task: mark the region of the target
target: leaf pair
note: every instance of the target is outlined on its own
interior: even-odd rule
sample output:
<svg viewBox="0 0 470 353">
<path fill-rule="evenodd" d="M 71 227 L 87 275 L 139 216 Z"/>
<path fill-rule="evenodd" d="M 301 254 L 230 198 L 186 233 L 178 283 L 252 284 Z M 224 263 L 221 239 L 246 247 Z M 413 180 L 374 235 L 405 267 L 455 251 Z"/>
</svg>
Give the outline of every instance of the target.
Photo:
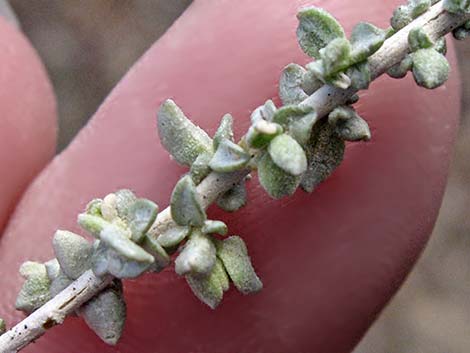
<svg viewBox="0 0 470 353">
<path fill-rule="evenodd" d="M 87 206 L 87 212 L 79 215 L 78 220 L 79 225 L 100 240 L 97 244 L 91 260 L 93 272 L 99 276 L 110 273 L 119 278 L 135 278 L 156 263 L 160 264 L 157 269 L 154 265 L 154 271 L 169 263 L 169 258 L 163 249 L 155 248 L 147 235 L 147 231 L 156 219 L 158 210 L 157 204 L 145 199 L 138 199 L 130 190 L 123 190 L 108 195 L 102 200 L 94 200 Z"/>
<path fill-rule="evenodd" d="M 353 83 L 344 71 L 352 66 L 364 61 L 381 47 L 389 33 L 368 23 L 360 22 L 354 28 L 349 42 L 341 25 L 327 11 L 313 7 L 308 7 L 298 12 L 299 25 L 297 31 L 298 42 L 305 53 L 318 60 L 307 65 L 307 69 L 319 80 L 325 83 L 334 85 L 340 88 L 346 89 Z M 282 95 L 288 100 L 299 99 L 303 96 L 298 84 L 292 86 L 295 88 L 285 93 L 286 85 L 282 90 Z M 293 76 L 291 67 L 284 75 L 284 82 L 295 80 L 299 81 L 301 72 L 297 68 Z M 361 76 L 361 85 L 353 87 L 360 89 L 367 87 L 370 80 L 370 73 L 369 80 L 363 84 L 368 75 Z M 356 76 L 367 68 L 363 65 L 362 70 L 356 70 Z M 304 72 L 302 78 L 306 77 Z"/>
<path fill-rule="evenodd" d="M 257 292 L 262 289 L 262 283 L 256 274 L 251 263 L 245 244 L 241 238 L 237 236 L 232 236 L 224 240 L 216 240 L 215 244 L 217 256 L 209 273 L 205 275 L 191 274 L 186 275 L 186 279 L 194 294 L 202 301 L 214 310 L 222 300 L 223 293 L 229 289 L 229 277 L 238 290 L 244 294 L 248 294 Z"/>
<path fill-rule="evenodd" d="M 447 60 L 444 56 L 447 50 L 445 38 L 440 38 L 435 44 L 422 28 L 414 28 L 409 32 L 408 41 L 412 53 L 408 55 L 398 64 L 389 69 L 387 73 L 394 78 L 403 78 L 409 70 L 412 70 L 415 81 L 418 85 L 428 89 L 433 89 L 439 87 L 447 81 L 449 74 L 450 66 Z"/>
<path fill-rule="evenodd" d="M 409 0 L 406 5 L 402 5 L 395 9 L 392 17 L 390 21 L 392 28 L 397 31 L 401 29 L 413 21 L 413 20 L 427 11 L 428 11 L 431 6 L 439 0 Z"/>
<path fill-rule="evenodd" d="M 162 104 L 158 113 L 158 130 L 162 144 L 174 159 L 181 164 L 190 166 L 190 176 L 196 185 L 200 183 L 212 170 L 217 172 L 224 173 L 232 172 L 243 168 L 247 165 L 251 157 L 243 148 L 234 143 L 234 137 L 232 127 L 234 118 L 229 114 L 225 114 L 212 140 L 204 131 L 192 123 L 172 100 L 167 100 Z M 221 196 L 219 206 L 228 211 L 234 211 L 245 205 L 246 200 L 243 196 L 247 193 L 238 192 L 245 186 L 240 183 L 235 190 L 229 190 L 226 194 Z"/>
</svg>

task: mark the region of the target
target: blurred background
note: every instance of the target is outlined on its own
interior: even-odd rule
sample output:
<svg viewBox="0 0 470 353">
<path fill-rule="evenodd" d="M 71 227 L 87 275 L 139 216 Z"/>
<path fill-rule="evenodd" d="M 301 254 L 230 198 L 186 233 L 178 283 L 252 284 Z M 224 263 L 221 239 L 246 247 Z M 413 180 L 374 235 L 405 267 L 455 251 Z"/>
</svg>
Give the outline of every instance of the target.
<svg viewBox="0 0 470 353">
<path fill-rule="evenodd" d="M 190 0 L 33 0 L 10 0 L 11 5 L 17 14 L 21 27 L 39 53 L 52 80 L 58 100 L 60 123 L 60 130 L 58 150 L 62 150 L 96 110 L 98 106 L 128 69 L 167 28 L 191 2 Z M 429 245 L 406 283 L 353 353 L 468 353 L 470 349 L 470 268 L 469 264 L 470 242 L 470 217 L 467 213 L 470 208 L 470 159 L 466 156 L 470 148 L 470 80 L 465 80 L 463 90 L 463 106 L 462 125 L 456 147 L 449 182 L 440 215 Z M 465 77 L 470 77 L 470 44 L 461 42 L 457 44 L 461 68 Z"/>
</svg>

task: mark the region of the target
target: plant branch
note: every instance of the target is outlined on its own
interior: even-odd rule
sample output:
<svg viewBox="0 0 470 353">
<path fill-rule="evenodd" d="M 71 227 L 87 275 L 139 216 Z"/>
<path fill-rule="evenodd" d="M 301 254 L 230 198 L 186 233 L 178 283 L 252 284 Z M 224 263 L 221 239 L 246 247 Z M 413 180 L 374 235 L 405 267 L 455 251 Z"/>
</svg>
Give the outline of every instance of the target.
<svg viewBox="0 0 470 353">
<path fill-rule="evenodd" d="M 45 333 L 47 329 L 57 324 L 62 323 L 66 316 L 74 312 L 110 284 L 113 278 L 109 276 L 100 278 L 94 275 L 92 271 L 88 270 L 74 282 L 55 297 L 0 337 L 0 353 L 16 352 Z M 439 1 L 431 9 L 385 41 L 381 49 L 369 58 L 369 63 L 373 80 L 385 73 L 389 68 L 398 63 L 409 53 L 408 34 L 414 28 L 421 27 L 434 41 L 470 20 L 470 14 L 450 14 L 443 9 L 443 1 Z M 230 173 L 210 173 L 197 187 L 197 192 L 205 209 L 220 196 L 246 177 L 250 170 L 246 169 Z M 327 85 L 325 85 L 303 101 L 301 105 L 314 108 L 317 113 L 317 119 L 323 118 L 335 108 L 346 103 L 351 96 L 357 92 L 353 89 L 344 90 Z M 170 207 L 168 207 L 160 213 L 149 231 L 152 236 L 156 236 L 175 225 L 171 217 Z"/>
</svg>

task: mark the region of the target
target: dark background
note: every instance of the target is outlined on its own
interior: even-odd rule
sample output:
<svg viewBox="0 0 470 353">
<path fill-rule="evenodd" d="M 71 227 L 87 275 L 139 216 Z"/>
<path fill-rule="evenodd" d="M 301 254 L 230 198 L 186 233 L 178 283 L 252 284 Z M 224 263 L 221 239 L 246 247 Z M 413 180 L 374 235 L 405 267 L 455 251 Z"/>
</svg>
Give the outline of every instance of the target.
<svg viewBox="0 0 470 353">
<path fill-rule="evenodd" d="M 46 66 L 53 83 L 58 100 L 60 123 L 58 150 L 62 151 L 128 69 L 167 28 L 191 2 L 190 0 L 29 0 L 11 0 L 11 4 L 17 14 L 22 28 L 37 50 Z M 448 187 L 438 221 L 429 245 L 409 279 L 354 353 L 468 353 L 470 349 L 470 160 L 470 132 L 469 125 L 470 103 L 470 42 L 457 44 L 463 80 L 463 106 L 462 125 L 456 147 Z"/>
</svg>

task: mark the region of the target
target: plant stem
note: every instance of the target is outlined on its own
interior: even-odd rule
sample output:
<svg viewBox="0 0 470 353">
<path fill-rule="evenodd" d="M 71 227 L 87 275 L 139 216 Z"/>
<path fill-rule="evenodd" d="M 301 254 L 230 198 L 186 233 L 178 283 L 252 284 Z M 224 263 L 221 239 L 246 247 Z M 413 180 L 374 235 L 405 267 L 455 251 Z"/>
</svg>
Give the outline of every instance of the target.
<svg viewBox="0 0 470 353">
<path fill-rule="evenodd" d="M 109 276 L 101 278 L 95 276 L 92 271 L 88 270 L 74 282 L 55 297 L 0 337 L 0 353 L 16 352 L 45 333 L 47 329 L 57 324 L 62 323 L 66 316 L 74 312 L 82 305 L 108 286 L 113 278 Z M 421 27 L 434 41 L 470 20 L 470 14 L 451 14 L 442 9 L 443 1 L 440 1 L 424 14 L 389 38 L 384 44 L 381 49 L 369 58 L 370 67 L 373 80 L 385 73 L 390 67 L 400 62 L 409 52 L 408 41 L 408 35 L 411 29 Z M 197 191 L 205 209 L 220 196 L 246 177 L 250 170 L 246 169 L 241 171 L 223 174 L 212 172 L 197 186 Z M 352 95 L 357 91 L 353 89 L 344 90 L 330 86 L 325 85 L 300 104 L 314 108 L 319 119 L 325 116 L 336 107 L 345 104 Z M 151 235 L 156 236 L 174 225 L 169 206 L 160 213 L 149 231 Z"/>
</svg>

